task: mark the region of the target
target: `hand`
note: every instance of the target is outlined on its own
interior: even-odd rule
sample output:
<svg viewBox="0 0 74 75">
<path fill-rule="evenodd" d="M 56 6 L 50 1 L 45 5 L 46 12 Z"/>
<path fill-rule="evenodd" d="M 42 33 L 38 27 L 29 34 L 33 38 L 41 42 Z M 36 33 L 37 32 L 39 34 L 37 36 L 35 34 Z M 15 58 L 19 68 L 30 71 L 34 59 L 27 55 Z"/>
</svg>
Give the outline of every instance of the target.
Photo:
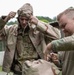
<svg viewBox="0 0 74 75">
<path fill-rule="evenodd" d="M 15 17 L 16 13 L 16 12 L 11 11 L 8 15 L 7 17 L 10 19 Z"/>
<path fill-rule="evenodd" d="M 51 58 L 53 62 L 55 62 L 59 60 L 58 58 L 58 54 L 51 52 L 53 53 L 50 53 Z"/>
<path fill-rule="evenodd" d="M 15 17 L 16 13 L 16 12 L 11 11 L 4 20 L 5 22 L 9 22 L 7 21 L 10 20 L 10 19 Z"/>
<path fill-rule="evenodd" d="M 30 18 L 30 23 L 33 24 L 37 25 L 38 23 L 38 19 L 36 17 L 32 16 Z"/>
<path fill-rule="evenodd" d="M 52 47 L 51 43 L 49 43 L 46 47 L 46 48 L 43 53 L 44 53 L 44 59 L 48 61 L 48 57 L 49 53 L 50 52 Z"/>
</svg>

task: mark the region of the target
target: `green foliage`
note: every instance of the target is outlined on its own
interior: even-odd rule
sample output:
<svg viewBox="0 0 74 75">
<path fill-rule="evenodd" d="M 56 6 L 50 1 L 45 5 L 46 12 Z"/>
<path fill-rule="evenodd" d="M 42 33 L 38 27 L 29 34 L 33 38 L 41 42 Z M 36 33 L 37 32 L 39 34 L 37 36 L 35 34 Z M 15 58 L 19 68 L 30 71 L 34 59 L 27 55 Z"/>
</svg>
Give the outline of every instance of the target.
<svg viewBox="0 0 74 75">
<path fill-rule="evenodd" d="M 17 24 L 19 22 L 15 21 L 14 22 L 12 21 L 8 22 L 7 25 L 10 25 Z"/>
<path fill-rule="evenodd" d="M 44 22 L 49 23 L 47 22 L 52 22 L 53 20 L 51 18 L 47 17 L 40 16 L 36 16 L 38 19 Z"/>
<path fill-rule="evenodd" d="M 0 73 L 2 71 L 2 67 L 0 65 Z"/>
</svg>

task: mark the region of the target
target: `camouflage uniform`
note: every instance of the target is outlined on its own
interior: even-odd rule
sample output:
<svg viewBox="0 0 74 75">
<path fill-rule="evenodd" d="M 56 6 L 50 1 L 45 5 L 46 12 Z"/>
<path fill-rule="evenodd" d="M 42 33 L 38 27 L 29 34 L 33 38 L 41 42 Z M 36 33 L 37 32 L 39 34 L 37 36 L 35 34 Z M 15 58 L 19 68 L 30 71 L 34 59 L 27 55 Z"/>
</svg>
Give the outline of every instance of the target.
<svg viewBox="0 0 74 75">
<path fill-rule="evenodd" d="M 61 55 L 61 58 L 63 58 L 63 65 L 62 72 L 63 70 L 63 75 L 73 75 L 74 71 L 73 72 L 74 68 L 74 64 L 73 66 L 74 60 L 74 56 L 73 58 L 74 54 L 74 50 L 73 52 L 74 48 L 74 34 L 71 36 L 70 36 L 63 38 L 62 39 L 51 42 L 51 43 L 53 47 L 54 48 L 52 48 L 54 52 L 54 50 L 57 51 L 65 51 L 64 54 Z"/>
<path fill-rule="evenodd" d="M 38 58 L 43 59 L 43 50 L 45 50 L 46 44 L 45 42 L 43 33 L 45 33 L 48 37 L 53 39 L 60 38 L 60 31 L 55 28 L 53 28 L 53 27 L 49 25 L 39 21 L 37 26 L 34 27 L 36 28 L 30 27 L 29 23 L 26 29 L 22 29 L 19 24 L 17 25 L 10 25 L 10 26 L 3 24 L 0 25 L 0 33 L 5 33 L 6 39 L 6 48 L 4 57 L 3 66 L 3 71 L 8 72 L 11 70 L 13 70 L 14 74 L 15 73 L 17 72 L 21 75 L 22 67 L 22 63 L 26 60 L 31 60 L 40 59 Z M 27 8 L 26 10 L 26 6 L 25 5 L 21 7 L 19 11 L 18 9 L 18 14 L 21 13 L 21 15 L 27 11 L 28 14 L 28 12 L 32 12 L 31 10 Z M 54 36 L 50 33 L 52 32 L 54 35 Z M 23 11 L 25 12 L 20 12 Z M 48 26 L 48 31 L 47 29 Z M 24 6 L 24 10 L 23 8 Z M 41 31 L 38 31 L 39 30 Z"/>
</svg>

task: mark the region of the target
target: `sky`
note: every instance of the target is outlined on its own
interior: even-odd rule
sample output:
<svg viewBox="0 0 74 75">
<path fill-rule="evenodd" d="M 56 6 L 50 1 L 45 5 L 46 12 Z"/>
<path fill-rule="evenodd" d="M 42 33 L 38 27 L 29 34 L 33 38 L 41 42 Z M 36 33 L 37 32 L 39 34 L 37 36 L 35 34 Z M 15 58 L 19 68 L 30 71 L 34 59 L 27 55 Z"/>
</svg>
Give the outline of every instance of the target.
<svg viewBox="0 0 74 75">
<path fill-rule="evenodd" d="M 33 6 L 34 16 L 46 16 L 51 18 L 55 17 L 61 12 L 66 9 L 70 7 L 74 7 L 74 0 L 1 0 L 0 5 L 0 17 L 2 15 L 6 15 L 11 11 L 15 11 L 16 13 L 18 9 L 26 3 L 29 3 Z"/>
</svg>

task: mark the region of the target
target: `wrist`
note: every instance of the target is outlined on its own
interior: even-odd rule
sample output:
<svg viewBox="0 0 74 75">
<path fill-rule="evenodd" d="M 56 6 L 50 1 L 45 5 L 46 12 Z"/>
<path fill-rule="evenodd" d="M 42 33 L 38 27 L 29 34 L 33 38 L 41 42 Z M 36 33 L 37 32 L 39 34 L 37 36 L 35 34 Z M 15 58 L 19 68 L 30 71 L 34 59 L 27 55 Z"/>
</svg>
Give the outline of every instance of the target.
<svg viewBox="0 0 74 75">
<path fill-rule="evenodd" d="M 50 50 L 52 49 L 52 46 L 50 42 L 47 46 L 47 49 Z"/>
<path fill-rule="evenodd" d="M 8 16 L 3 20 L 6 22 L 8 22 L 10 19 L 10 17 Z"/>
</svg>

